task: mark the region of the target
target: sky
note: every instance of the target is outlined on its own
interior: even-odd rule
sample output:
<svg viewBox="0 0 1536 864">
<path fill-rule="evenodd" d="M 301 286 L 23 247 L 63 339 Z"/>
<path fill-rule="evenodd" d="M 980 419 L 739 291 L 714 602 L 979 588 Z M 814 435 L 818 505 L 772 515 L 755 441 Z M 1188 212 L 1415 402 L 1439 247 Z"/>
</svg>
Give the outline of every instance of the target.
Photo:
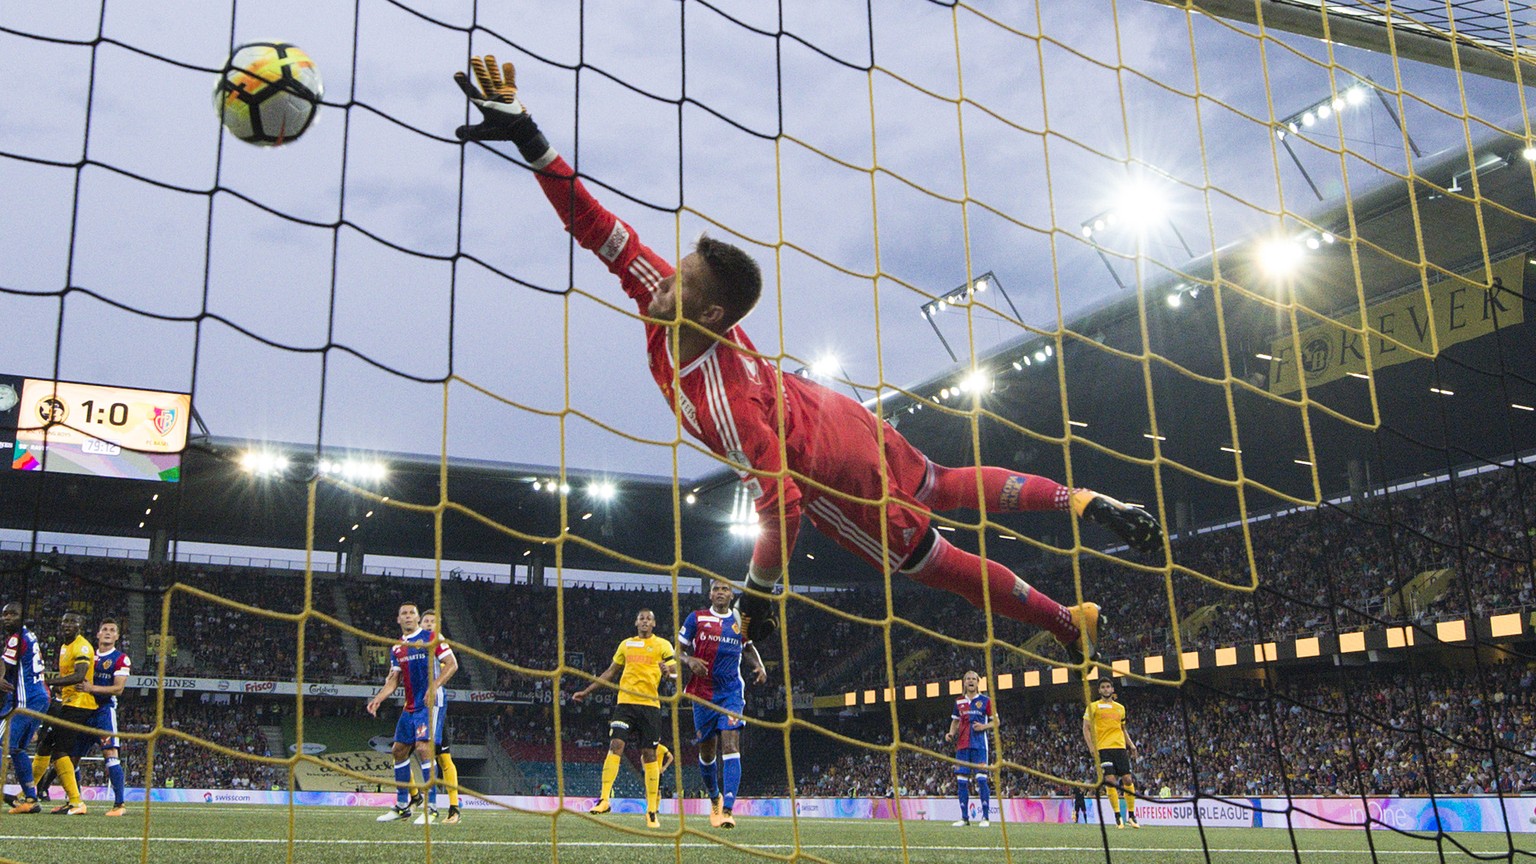
<svg viewBox="0 0 1536 864">
<path fill-rule="evenodd" d="M 580 168 L 599 198 L 668 258 L 705 231 L 746 245 L 765 268 L 764 304 L 745 322 L 757 345 L 793 371 L 829 354 L 863 394 L 918 384 L 955 366 L 919 306 L 989 270 L 1008 292 L 983 298 L 993 309 L 947 310 L 933 320 L 962 359 L 1126 295 L 1078 226 L 1116 204 L 1132 177 L 1167 211 L 1142 236 L 1100 235 L 1129 290 L 1187 261 L 1172 224 L 1198 257 L 1250 236 L 1295 232 L 1344 193 L 1368 190 L 1415 164 L 1504 128 L 1521 138 L 1530 99 L 1513 85 L 1284 33 L 1266 33 L 1151 2 L 991 2 L 956 8 L 931 2 L 588 0 L 584 3 L 428 1 L 56 3 L 0 4 L 0 183 L 8 202 L 0 211 L 0 373 L 187 392 L 211 434 L 344 453 L 410 453 L 631 474 L 698 477 L 720 466 L 684 439 L 648 374 L 635 310 L 588 252 L 572 250 L 548 204 L 510 147 L 461 146 L 451 136 L 467 109 L 450 76 L 477 53 L 517 63 L 523 99 L 555 147 Z M 210 103 L 216 72 L 235 43 L 276 38 L 302 46 L 320 66 L 327 105 L 301 140 L 271 150 L 223 134 Z M 1378 82 L 1423 156 L 1411 156 L 1389 112 L 1373 99 L 1291 142 L 1329 202 L 1318 202 L 1269 124 L 1348 85 L 1352 73 Z"/>
</svg>

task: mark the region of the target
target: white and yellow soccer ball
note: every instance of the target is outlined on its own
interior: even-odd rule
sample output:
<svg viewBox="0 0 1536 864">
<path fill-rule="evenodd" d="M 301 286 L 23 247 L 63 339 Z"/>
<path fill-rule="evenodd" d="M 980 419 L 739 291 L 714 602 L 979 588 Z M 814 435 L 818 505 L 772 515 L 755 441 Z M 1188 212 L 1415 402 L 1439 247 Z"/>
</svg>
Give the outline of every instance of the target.
<svg viewBox="0 0 1536 864">
<path fill-rule="evenodd" d="M 295 140 L 310 126 L 318 111 L 324 88 L 317 66 L 303 50 L 289 43 L 279 41 L 252 42 L 238 46 L 221 72 L 213 95 L 215 108 L 224 126 L 240 140 L 263 146 L 276 146 Z"/>
</svg>

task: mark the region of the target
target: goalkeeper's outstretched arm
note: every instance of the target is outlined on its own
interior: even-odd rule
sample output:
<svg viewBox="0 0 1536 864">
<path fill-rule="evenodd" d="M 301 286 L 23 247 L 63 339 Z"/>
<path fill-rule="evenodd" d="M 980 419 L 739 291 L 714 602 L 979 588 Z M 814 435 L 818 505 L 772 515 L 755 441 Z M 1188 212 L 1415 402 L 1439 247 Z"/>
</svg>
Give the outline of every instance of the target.
<svg viewBox="0 0 1536 864">
<path fill-rule="evenodd" d="M 555 151 L 518 97 L 513 64 L 497 64 L 495 57 L 471 57 L 471 67 L 479 87 L 461 72 L 454 75 L 457 84 L 484 116 L 481 123 L 462 126 L 455 133 L 463 141 L 511 141 L 535 172 L 538 182 L 567 229 L 582 247 L 597 254 L 611 272 L 620 277 L 625 291 L 639 303 L 642 314 L 647 312 L 655 283 L 673 273 L 672 265 L 639 242 L 634 230 L 601 205 L 590 193 L 567 162 Z M 646 259 L 637 267 L 636 258 Z"/>
</svg>

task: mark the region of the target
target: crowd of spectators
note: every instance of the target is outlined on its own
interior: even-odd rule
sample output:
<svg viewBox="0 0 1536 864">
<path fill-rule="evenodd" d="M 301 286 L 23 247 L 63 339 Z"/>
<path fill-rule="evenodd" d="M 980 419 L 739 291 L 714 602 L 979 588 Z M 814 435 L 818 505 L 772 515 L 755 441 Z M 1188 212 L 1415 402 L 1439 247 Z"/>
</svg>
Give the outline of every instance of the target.
<svg viewBox="0 0 1536 864">
<path fill-rule="evenodd" d="M 1134 768 L 1141 793 L 1185 798 L 1191 795 L 1388 795 L 1536 793 L 1536 671 L 1527 665 L 1507 664 L 1478 670 L 1360 670 L 1301 678 L 1267 688 L 1252 682 L 1226 691 L 1207 686 L 1121 688 L 1130 734 L 1140 750 Z M 827 729 L 873 746 L 834 746 L 822 735 L 795 739 L 794 773 L 799 794 L 815 796 L 885 795 L 897 787 L 910 796 L 953 794 L 953 764 L 912 747 L 952 756 L 943 739 L 948 717 L 901 719 L 896 775 L 890 766 L 891 719 L 884 711 L 827 722 Z M 1002 759 L 1019 767 L 1005 769 L 994 781 L 1006 796 L 1060 794 L 1062 786 L 1052 777 L 1081 782 L 1094 778 L 1094 761 L 1082 736 L 1083 705 L 1074 701 L 1044 703 L 1000 698 Z M 756 794 L 785 794 L 781 772 L 752 769 Z M 759 732 L 748 739 L 773 749 L 775 733 Z"/>
<path fill-rule="evenodd" d="M 1092 555 L 1079 558 L 1082 591 L 1107 610 L 1102 651 L 1109 658 L 1225 645 L 1536 607 L 1532 565 L 1536 503 L 1522 466 L 1249 522 L 1245 525 L 1174 538 L 1171 575 L 1134 569 Z M 1263 692 L 1139 689 L 1136 713 L 1152 730 L 1192 732 L 1144 747 L 1147 783 L 1186 792 L 1318 791 L 1365 783 L 1368 791 L 1468 791 L 1526 787 L 1531 771 L 1516 760 L 1492 761 L 1462 734 L 1504 734 L 1511 753 L 1530 753 L 1530 672 L 1500 673 L 1497 701 L 1473 690 L 1486 684 L 1443 672 L 1391 673 L 1366 688 L 1348 690 L 1325 682 L 1292 683 Z M 129 652 L 152 670 L 156 648 L 167 647 L 169 673 L 203 677 L 292 680 L 300 623 L 243 609 L 183 590 L 170 591 L 168 628 L 175 649 L 158 644 L 164 593 L 176 583 L 267 612 L 294 615 L 305 608 L 306 580 L 287 571 L 75 557 L 54 552 L 39 556 L 0 552 L 0 589 L 26 603 L 27 617 L 52 657 L 61 613 L 81 612 L 89 637 L 104 616 L 119 620 Z M 748 710 L 783 717 L 783 663 L 799 695 L 891 684 L 955 678 L 963 668 L 1014 672 L 1029 662 L 1015 650 L 1036 632 L 1013 621 L 987 619 L 959 598 L 894 579 L 890 589 L 873 577 L 843 589 L 790 597 L 784 622 L 789 652 L 765 645 L 771 684 L 754 692 Z M 674 598 L 669 590 L 609 589 L 445 580 L 473 615 L 474 647 L 528 671 L 494 667 L 494 688 L 534 703 L 492 716 L 484 730 L 505 742 L 548 740 L 556 702 L 562 705 L 562 729 L 570 743 L 601 742 L 606 706 L 572 707 L 565 696 L 585 681 L 550 674 L 562 665 L 592 675 L 602 670 L 642 606 L 656 611 L 659 635 L 674 636 L 679 616 L 708 603 L 696 588 Z M 313 617 L 304 628 L 304 679 L 332 683 L 380 682 L 399 602 L 431 603 L 432 583 L 417 579 L 374 578 L 365 583 L 315 580 L 309 593 L 314 610 L 346 620 L 379 640 L 357 639 Z M 1079 741 L 1076 706 L 1024 706 L 1009 722 L 1019 736 L 1004 739 L 1007 757 L 1058 776 L 1084 777 L 1089 767 Z M 818 746 L 815 735 L 795 738 L 796 765 L 813 769 L 801 783 L 820 793 L 893 785 L 885 752 Z M 1039 588 L 1068 602 L 1078 594 L 1069 561 L 1052 553 L 1008 564 Z M 901 749 L 898 758 L 901 785 L 916 793 L 949 787 L 949 771 L 917 751 Z M 1455 573 L 1444 592 L 1419 595 L 1402 590 L 1419 574 L 1444 567 Z M 1039 792 L 1051 783 L 1017 771 L 1003 777 L 1004 789 Z M 927 743 L 940 738 L 947 719 L 913 718 L 912 732 Z M 140 592 L 145 633 L 132 632 L 134 592 Z M 1201 609 L 1213 610 L 1198 630 L 1179 626 Z"/>
<path fill-rule="evenodd" d="M 225 789 L 262 789 L 287 788 L 287 772 L 284 768 L 219 752 L 175 735 L 162 733 L 155 741 L 153 786 L 167 788 Z M 164 727 L 240 753 L 258 756 L 287 756 L 271 753 L 260 727 L 266 719 L 277 717 L 258 703 L 240 705 L 205 702 L 191 698 L 167 700 Z M 128 787 L 143 787 L 146 783 L 148 742 L 142 739 L 124 738 L 120 749 Z M 153 705 L 137 699 L 125 699 L 119 711 L 119 728 L 125 733 L 149 733 L 155 729 Z M 87 761 L 82 767 L 87 785 L 106 785 L 99 762 Z"/>
<path fill-rule="evenodd" d="M 1102 634 L 1102 653 L 1112 658 L 1170 651 L 1205 648 L 1536 606 L 1536 582 L 1531 565 L 1536 495 L 1523 493 L 1523 468 L 1498 470 L 1352 503 L 1305 510 L 1174 540 L 1175 570 L 1167 577 L 1090 556 L 1080 558 L 1083 594 L 1103 605 L 1110 624 Z M 797 595 L 787 603 L 790 676 L 814 692 L 890 684 L 884 634 L 890 629 L 891 661 L 899 681 L 931 679 L 926 670 L 985 665 L 978 645 L 988 637 L 985 617 L 956 596 L 917 587 L 898 577 L 891 586 L 892 617 L 887 618 L 885 585 L 873 578 L 840 590 Z M 631 631 L 635 610 L 648 606 L 658 614 L 658 632 L 669 637 L 677 631 L 671 592 L 450 580 L 442 590 L 459 592 L 475 618 L 476 648 L 536 674 L 496 667 L 494 690 L 547 687 L 558 659 L 593 674 L 604 668 L 612 644 Z M 292 614 L 304 608 L 304 579 L 291 573 L 194 564 L 167 568 L 136 562 L 51 557 L 27 582 L 29 618 L 45 637 L 62 611 L 81 611 L 92 621 L 111 614 L 126 626 L 127 596 L 112 587 L 126 585 L 130 569 L 141 571 L 148 631 L 160 630 L 160 590 L 178 582 L 259 609 Z M 298 624 L 217 603 L 186 591 L 172 591 L 170 629 L 177 651 L 170 668 L 180 674 L 267 679 L 294 678 Z M 305 630 L 305 679 L 341 683 L 376 681 L 384 672 L 383 642 L 348 638 L 337 628 L 311 617 Z M 352 624 L 387 641 L 396 635 L 395 609 L 404 599 L 430 604 L 431 584 L 418 579 L 378 578 L 365 584 L 343 584 Z M 1031 583 L 1068 603 L 1078 595 L 1067 561 L 1052 554 L 1029 563 L 1007 562 Z M 1443 568 L 1456 573 L 1445 592 L 1433 597 L 1393 596 L 1420 573 Z M 991 636 L 1004 646 L 1023 644 L 1034 632 L 1012 621 L 994 619 Z M 316 580 L 311 596 L 315 611 L 338 615 L 329 580 Z M 12 591 L 28 566 L 23 556 L 7 552 L 0 564 Z M 996 671 L 1011 671 L 1026 664 L 1016 652 L 1000 649 L 992 658 Z M 708 605 L 700 591 L 677 597 L 678 615 Z M 1216 606 L 1200 629 L 1178 629 L 1192 613 Z M 562 603 L 565 627 L 557 628 Z"/>
</svg>

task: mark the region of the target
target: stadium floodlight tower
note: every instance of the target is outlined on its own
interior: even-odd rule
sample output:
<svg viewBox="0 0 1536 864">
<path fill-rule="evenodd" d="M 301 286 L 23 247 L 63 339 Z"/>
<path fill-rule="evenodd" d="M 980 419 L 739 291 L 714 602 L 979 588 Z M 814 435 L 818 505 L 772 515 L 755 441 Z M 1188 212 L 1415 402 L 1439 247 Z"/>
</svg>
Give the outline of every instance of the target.
<svg viewBox="0 0 1536 864">
<path fill-rule="evenodd" d="M 921 313 L 932 328 L 953 362 L 959 363 L 959 358 L 941 332 L 935 320 L 936 315 L 950 308 L 972 303 L 976 295 L 995 288 L 1006 302 L 1015 320 L 1022 323 L 1022 318 L 1006 289 L 993 272 L 989 270 L 942 295 L 921 304 Z"/>
<path fill-rule="evenodd" d="M 1147 233 L 1155 227 L 1166 226 L 1177 240 L 1187 256 L 1193 259 L 1194 253 L 1169 214 L 1165 196 L 1145 180 L 1136 179 L 1129 182 L 1121 189 L 1112 206 L 1089 217 L 1081 222 L 1079 228 L 1081 235 L 1093 248 L 1119 288 L 1126 291 L 1131 289 L 1120 276 L 1107 255 L 1102 244 L 1105 236 L 1131 236 L 1135 244 L 1135 257 L 1138 268 Z"/>
<path fill-rule="evenodd" d="M 1320 202 L 1325 198 L 1291 145 L 1296 136 L 1304 136 L 1317 124 L 1329 121 L 1341 122 L 1346 110 L 1366 106 L 1372 93 L 1376 95 L 1380 103 L 1404 137 L 1416 158 L 1422 154 L 1410 135 L 1403 126 L 1401 119 L 1389 100 L 1370 79 L 1346 76 L 1352 82 L 1274 123 L 1274 133 Z"/>
</svg>

